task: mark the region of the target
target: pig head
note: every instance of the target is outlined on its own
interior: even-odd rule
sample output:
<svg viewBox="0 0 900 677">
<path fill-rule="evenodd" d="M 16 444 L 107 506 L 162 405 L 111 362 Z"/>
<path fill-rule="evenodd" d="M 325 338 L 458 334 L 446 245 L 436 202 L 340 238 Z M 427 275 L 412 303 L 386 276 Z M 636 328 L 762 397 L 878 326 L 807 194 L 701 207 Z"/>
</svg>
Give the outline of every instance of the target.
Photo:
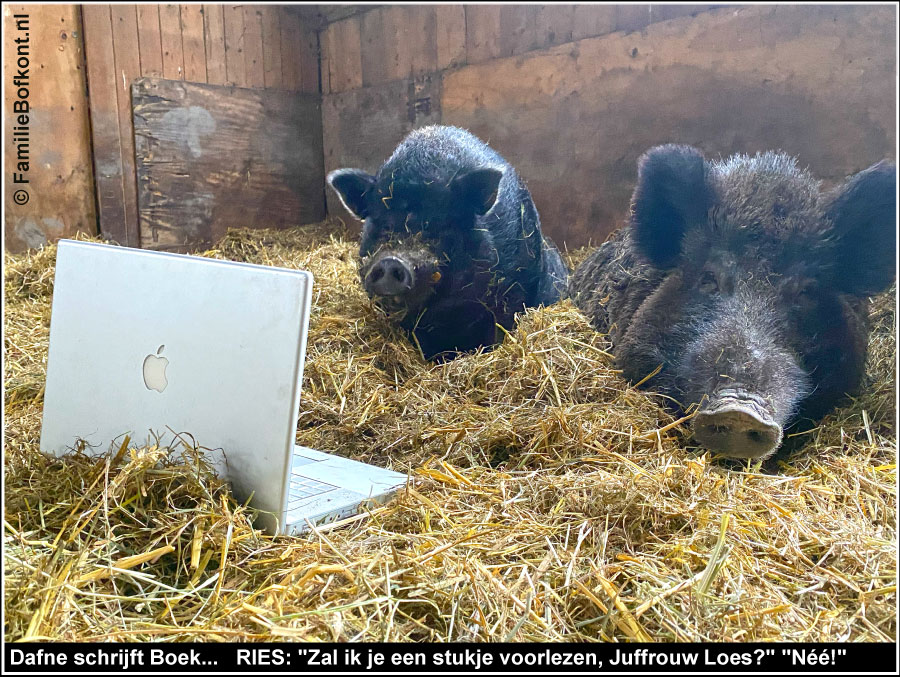
<svg viewBox="0 0 900 677">
<path fill-rule="evenodd" d="M 568 271 L 557 249 L 542 233 L 539 217 L 527 187 L 514 168 L 486 144 L 465 130 L 447 126 L 430 126 L 411 131 L 374 175 L 355 168 L 333 170 L 326 179 L 345 205 L 363 224 L 360 242 L 360 272 L 362 284 L 370 298 L 413 337 L 427 359 L 448 360 L 461 353 L 491 347 L 503 339 L 500 328 L 511 329 L 516 314 L 530 307 L 556 302 L 565 289 Z"/>
<path fill-rule="evenodd" d="M 595 252 L 574 274 L 569 292 L 599 328 L 610 333 L 618 363 L 626 377 L 636 382 L 661 369 L 647 384 L 670 398 L 678 409 L 697 411 L 692 421 L 694 438 L 706 448 L 736 458 L 765 458 L 778 450 L 786 425 L 801 418 L 818 418 L 859 385 L 864 369 L 868 337 L 866 299 L 888 287 L 895 277 L 896 209 L 896 169 L 885 161 L 862 171 L 831 191 L 822 191 L 818 182 L 785 154 L 768 152 L 751 157 L 740 155 L 721 161 L 707 161 L 696 148 L 668 145 L 652 149 L 641 158 L 629 226 Z"/>
</svg>

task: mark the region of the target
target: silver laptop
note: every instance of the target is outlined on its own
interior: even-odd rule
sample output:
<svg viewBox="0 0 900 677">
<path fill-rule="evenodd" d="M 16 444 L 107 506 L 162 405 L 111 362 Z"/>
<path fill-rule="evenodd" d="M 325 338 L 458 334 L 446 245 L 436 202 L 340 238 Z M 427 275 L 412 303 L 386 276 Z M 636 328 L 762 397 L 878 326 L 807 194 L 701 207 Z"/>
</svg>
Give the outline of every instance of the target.
<svg viewBox="0 0 900 677">
<path fill-rule="evenodd" d="M 252 495 L 251 505 L 261 511 L 257 524 L 272 533 L 297 534 L 314 525 L 356 515 L 368 505 L 382 502 L 408 481 L 406 475 L 295 445 L 313 280 L 309 272 L 61 239 L 57 252 L 41 442 L 43 452 L 64 455 L 83 439 L 90 453 L 103 454 L 129 434 L 134 445 L 149 442 L 178 446 L 185 440 L 211 450 L 217 473 L 231 482 L 236 499 L 242 502 Z"/>
</svg>

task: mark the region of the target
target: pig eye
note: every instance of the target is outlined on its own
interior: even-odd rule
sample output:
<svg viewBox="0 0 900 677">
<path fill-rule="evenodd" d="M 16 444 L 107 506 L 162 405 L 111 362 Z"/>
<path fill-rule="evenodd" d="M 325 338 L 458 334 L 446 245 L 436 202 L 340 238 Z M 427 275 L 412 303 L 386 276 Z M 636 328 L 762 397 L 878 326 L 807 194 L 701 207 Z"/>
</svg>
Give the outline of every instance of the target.
<svg viewBox="0 0 900 677">
<path fill-rule="evenodd" d="M 698 286 L 700 291 L 704 293 L 711 294 L 718 292 L 719 288 L 717 279 L 714 273 L 710 271 L 705 271 L 700 275 Z"/>
</svg>

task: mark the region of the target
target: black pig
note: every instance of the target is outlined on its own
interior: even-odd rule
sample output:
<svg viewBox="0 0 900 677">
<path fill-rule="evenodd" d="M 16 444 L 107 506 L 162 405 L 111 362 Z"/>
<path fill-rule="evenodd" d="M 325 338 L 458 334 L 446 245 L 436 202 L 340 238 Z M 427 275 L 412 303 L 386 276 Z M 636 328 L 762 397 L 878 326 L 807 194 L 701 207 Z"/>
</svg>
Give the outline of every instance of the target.
<svg viewBox="0 0 900 677">
<path fill-rule="evenodd" d="M 528 189 L 513 168 L 496 152 L 467 131 L 449 126 L 428 126 L 411 132 L 374 176 L 356 168 L 331 171 L 327 180 L 349 211 L 364 222 L 360 246 L 360 273 L 364 288 L 374 300 L 412 334 L 427 359 L 441 359 L 484 346 L 488 347 L 500 341 L 497 325 L 510 329 L 516 312 L 529 307 L 556 302 L 565 291 L 568 271 L 555 246 L 542 235 L 539 218 Z"/>
<path fill-rule="evenodd" d="M 677 403 L 682 412 L 695 403 L 699 409 L 692 420 L 694 438 L 705 447 L 735 458 L 766 458 L 777 450 L 789 421 L 821 416 L 861 382 L 867 347 L 867 297 L 888 288 L 895 276 L 896 211 L 896 168 L 884 161 L 856 174 L 834 190 L 823 192 L 818 181 L 785 154 L 769 152 L 750 157 L 739 154 L 723 161 L 707 161 L 696 148 L 669 144 L 651 149 L 640 159 L 638 183 L 632 199 L 630 223 L 589 256 L 576 270 L 570 282 L 570 296 L 598 330 L 609 333 L 617 361 L 627 379 L 637 382 L 663 367 L 648 384 Z"/>
</svg>

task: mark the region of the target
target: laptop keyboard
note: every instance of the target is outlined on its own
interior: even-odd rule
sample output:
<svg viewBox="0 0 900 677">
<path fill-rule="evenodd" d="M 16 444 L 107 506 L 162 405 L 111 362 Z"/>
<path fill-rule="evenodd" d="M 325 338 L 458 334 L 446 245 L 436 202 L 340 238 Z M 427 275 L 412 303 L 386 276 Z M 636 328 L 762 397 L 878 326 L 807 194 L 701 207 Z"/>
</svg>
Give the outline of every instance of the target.
<svg viewBox="0 0 900 677">
<path fill-rule="evenodd" d="M 317 496 L 334 490 L 339 488 L 333 485 L 305 477 L 297 473 L 291 473 L 290 487 L 289 510 L 296 507 L 295 503 L 301 500 Z"/>
</svg>

